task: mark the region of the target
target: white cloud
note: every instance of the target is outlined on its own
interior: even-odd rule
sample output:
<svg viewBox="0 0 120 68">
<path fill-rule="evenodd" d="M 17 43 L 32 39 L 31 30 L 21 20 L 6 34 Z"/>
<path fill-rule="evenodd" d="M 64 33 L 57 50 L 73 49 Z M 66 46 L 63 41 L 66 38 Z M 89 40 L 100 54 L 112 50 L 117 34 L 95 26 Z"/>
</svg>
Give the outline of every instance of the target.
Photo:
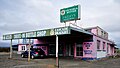
<svg viewBox="0 0 120 68">
<path fill-rule="evenodd" d="M 119 10 L 120 5 L 120 1 L 118 0 L 65 0 L 58 0 L 60 1 L 52 0 L 0 0 L 0 24 L 0 30 L 1 32 L 0 36 L 2 36 L 2 34 L 18 32 L 28 31 L 42 29 L 46 28 L 50 28 L 55 27 L 62 26 L 65 24 L 61 24 L 59 21 L 59 10 L 62 8 L 68 7 L 74 5 L 79 4 L 81 5 L 82 17 L 80 21 L 78 21 L 78 25 L 80 25 L 83 27 L 99 26 L 110 33 L 110 38 L 112 38 L 116 41 L 118 41 L 119 38 L 120 40 L 119 34 L 118 36 L 120 29 L 120 23 L 119 25 L 120 19 L 119 21 L 120 16 L 119 11 L 120 13 L 120 8 Z"/>
<path fill-rule="evenodd" d="M 17 7 L 20 7 L 15 9 L 17 10 L 8 9 L 7 7 L 3 10 L 0 12 L 2 16 L 0 18 L 1 18 L 0 21 L 4 24 L 0 26 L 2 27 L 2 26 L 4 27 L 5 26 L 9 27 L 5 30 L 11 30 L 15 31 L 12 29 L 14 29 L 17 27 L 20 27 L 16 29 L 21 30 L 19 29 L 24 30 L 25 30 L 27 29 L 23 29 L 27 27 L 28 29 L 26 30 L 30 29 L 30 30 L 33 29 L 42 27 L 42 28 L 46 26 L 43 25 L 47 25 L 44 23 L 47 23 L 48 26 L 50 24 L 47 22 L 51 22 L 52 24 L 52 19 L 54 19 L 54 12 L 52 3 L 46 0 L 28 0 L 30 1 L 26 0 L 22 0 L 22 4 L 21 5 L 17 5 Z M 14 8 L 14 5 L 17 3 L 15 2 L 14 2 L 12 7 L 10 8 Z M 24 28 L 21 27 L 25 26 Z M 34 27 L 32 26 L 36 26 Z M 26 24 L 28 25 L 25 25 Z"/>
</svg>

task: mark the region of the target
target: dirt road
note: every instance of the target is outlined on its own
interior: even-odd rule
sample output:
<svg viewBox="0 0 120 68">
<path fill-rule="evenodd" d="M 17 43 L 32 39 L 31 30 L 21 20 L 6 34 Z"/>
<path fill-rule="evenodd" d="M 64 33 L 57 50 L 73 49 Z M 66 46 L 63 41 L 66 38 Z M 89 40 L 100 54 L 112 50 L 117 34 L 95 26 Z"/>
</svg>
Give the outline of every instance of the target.
<svg viewBox="0 0 120 68">
<path fill-rule="evenodd" d="M 12 59 L 9 59 L 9 54 L 5 54 L 4 53 L 0 54 L 0 68 L 57 68 L 55 65 L 55 58 L 51 58 L 37 59 L 33 59 L 29 62 L 28 63 L 27 58 L 21 58 L 21 56 L 16 54 L 14 54 Z M 58 68 L 120 68 L 120 58 L 112 59 L 114 58 L 102 60 L 96 61 L 85 61 L 73 59 L 68 58 L 64 59 L 66 58 L 61 58 L 59 59 L 59 63 L 60 67 Z"/>
</svg>

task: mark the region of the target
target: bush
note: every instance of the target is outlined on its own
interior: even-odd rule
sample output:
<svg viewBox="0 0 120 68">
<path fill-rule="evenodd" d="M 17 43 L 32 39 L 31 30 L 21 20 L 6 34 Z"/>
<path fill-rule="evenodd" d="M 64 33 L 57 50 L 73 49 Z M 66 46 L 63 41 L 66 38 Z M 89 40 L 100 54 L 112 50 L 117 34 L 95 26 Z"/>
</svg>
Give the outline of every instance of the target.
<svg viewBox="0 0 120 68">
<path fill-rule="evenodd" d="M 116 55 L 115 58 L 120 58 L 120 55 Z"/>
</svg>

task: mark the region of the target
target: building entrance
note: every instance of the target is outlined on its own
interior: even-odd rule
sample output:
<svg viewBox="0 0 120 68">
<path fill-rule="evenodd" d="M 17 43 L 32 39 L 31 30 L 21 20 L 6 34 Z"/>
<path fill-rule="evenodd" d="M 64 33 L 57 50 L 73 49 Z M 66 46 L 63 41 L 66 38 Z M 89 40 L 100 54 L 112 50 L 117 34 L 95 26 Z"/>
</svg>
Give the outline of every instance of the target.
<svg viewBox="0 0 120 68">
<path fill-rule="evenodd" d="M 82 44 L 78 44 L 77 46 L 76 44 L 76 56 L 83 56 L 83 49 Z"/>
<path fill-rule="evenodd" d="M 65 52 L 66 56 L 74 56 L 74 46 L 71 44 L 67 44 L 66 47 L 66 52 L 65 50 L 66 54 Z"/>
<path fill-rule="evenodd" d="M 49 56 L 50 55 L 55 55 L 56 53 L 56 45 L 54 44 L 49 44 L 48 49 Z M 59 52 L 59 56 L 63 56 L 64 51 L 63 53 L 64 50 L 64 46 L 60 44 L 59 45 L 58 49 L 59 47 L 58 51 L 59 50 L 58 54 Z"/>
</svg>

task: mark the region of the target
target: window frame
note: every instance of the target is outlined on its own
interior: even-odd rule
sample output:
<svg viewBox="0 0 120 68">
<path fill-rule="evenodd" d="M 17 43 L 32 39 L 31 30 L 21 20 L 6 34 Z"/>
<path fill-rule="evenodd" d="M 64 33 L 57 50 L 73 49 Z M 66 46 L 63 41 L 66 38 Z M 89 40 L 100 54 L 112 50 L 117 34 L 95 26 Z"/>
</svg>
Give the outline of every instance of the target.
<svg viewBox="0 0 120 68">
<path fill-rule="evenodd" d="M 101 42 L 100 40 L 97 40 L 97 50 L 100 50 L 100 46 Z"/>
<path fill-rule="evenodd" d="M 105 51 L 105 46 L 106 46 L 104 41 L 103 44 L 103 51 Z"/>
<path fill-rule="evenodd" d="M 21 46 L 21 50 L 23 51 L 27 50 L 25 48 L 25 46 Z"/>
</svg>

